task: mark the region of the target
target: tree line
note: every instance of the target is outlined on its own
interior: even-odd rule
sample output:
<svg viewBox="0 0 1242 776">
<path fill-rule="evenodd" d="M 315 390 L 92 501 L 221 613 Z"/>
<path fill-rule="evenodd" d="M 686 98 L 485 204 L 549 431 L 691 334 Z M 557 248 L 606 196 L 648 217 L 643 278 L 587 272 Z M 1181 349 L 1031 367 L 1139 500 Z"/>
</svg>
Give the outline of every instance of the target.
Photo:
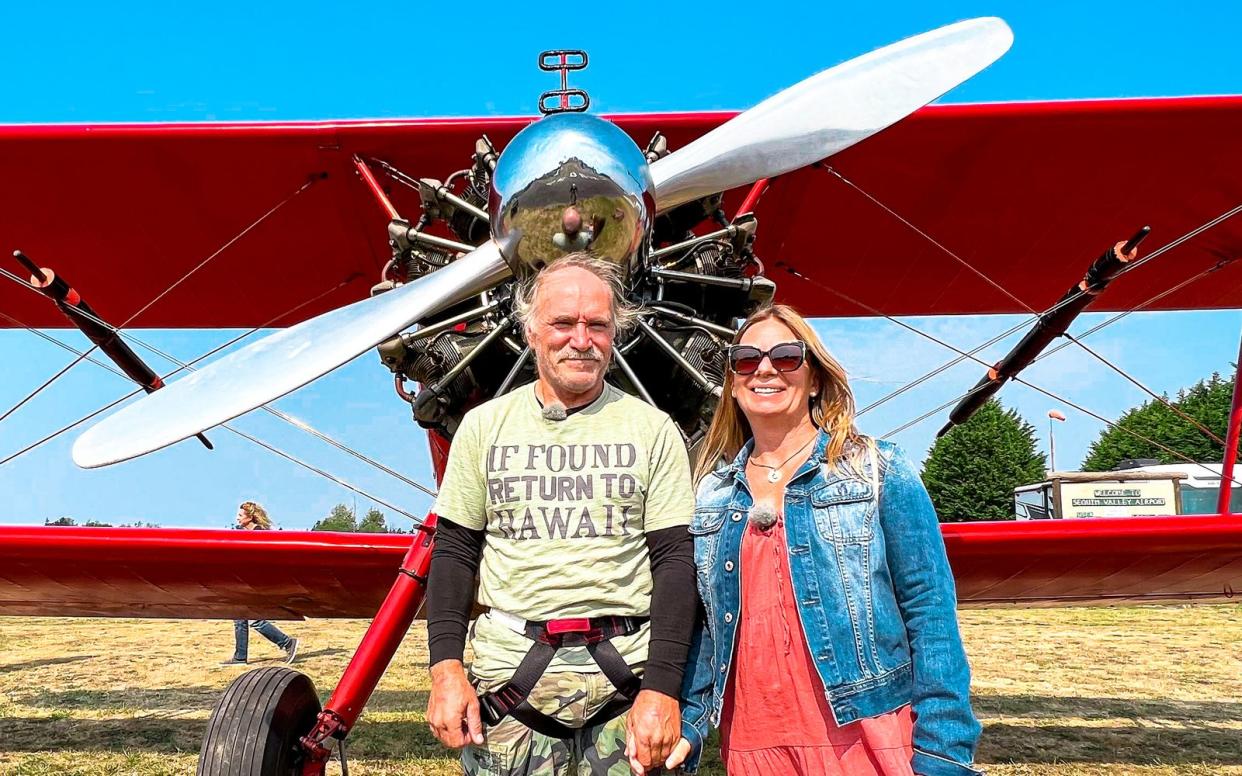
<svg viewBox="0 0 1242 776">
<path fill-rule="evenodd" d="M 965 423 L 957 426 L 934 442 L 923 465 L 922 477 L 941 522 L 953 522 L 1013 519 L 1013 488 L 1042 481 L 1046 472 L 1046 458 L 1037 448 L 1034 426 L 1012 409 L 1006 409 L 994 398 Z M 1216 373 L 1164 401 L 1150 400 L 1124 413 L 1113 426 L 1104 429 L 1090 446 L 1080 468 L 1085 471 L 1107 471 L 1128 459 L 1153 459 L 1160 463 L 1221 462 L 1225 446 L 1211 438 L 1203 429 L 1224 440 L 1232 401 L 1234 382 Z"/>
<path fill-rule="evenodd" d="M 357 519 L 353 509 L 344 504 L 336 504 L 327 516 L 317 521 L 310 530 L 319 531 L 376 533 L 408 533 L 399 528 L 388 526 L 383 512 L 375 508 L 370 508 L 361 520 Z M 115 525 L 92 519 L 79 524 L 73 517 L 63 516 L 56 519 L 45 519 L 44 526 L 120 527 L 155 528 L 161 527 L 155 523 L 139 521 Z"/>
<path fill-rule="evenodd" d="M 74 526 L 91 527 L 151 528 L 156 528 L 160 527 L 158 524 L 144 521 L 136 521 L 129 523 L 122 523 L 117 525 L 92 519 L 86 521 L 80 524 L 73 518 L 69 516 L 64 516 L 54 519 L 45 519 L 44 526 L 63 526 L 70 527 Z"/>
<path fill-rule="evenodd" d="M 318 521 L 313 525 L 311 530 L 317 531 L 376 533 L 407 533 L 399 528 L 387 526 L 384 513 L 375 508 L 369 509 L 362 519 L 358 520 L 353 509 L 345 504 L 338 504 L 333 507 L 328 516 Z"/>
</svg>

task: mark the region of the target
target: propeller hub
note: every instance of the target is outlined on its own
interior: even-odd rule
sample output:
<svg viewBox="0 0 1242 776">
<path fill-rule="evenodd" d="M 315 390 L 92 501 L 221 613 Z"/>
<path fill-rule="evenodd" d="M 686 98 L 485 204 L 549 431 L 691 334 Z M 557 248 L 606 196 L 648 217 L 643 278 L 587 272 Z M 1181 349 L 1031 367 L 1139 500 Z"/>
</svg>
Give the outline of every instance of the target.
<svg viewBox="0 0 1242 776">
<path fill-rule="evenodd" d="M 636 271 L 645 258 L 654 208 L 652 179 L 646 157 L 629 136 L 609 121 L 581 113 L 562 113 L 545 116 L 518 133 L 499 156 L 492 180 L 489 207 L 492 234 L 503 256 L 516 275 L 525 278 L 562 255 L 583 250 L 621 266 L 627 276 Z"/>
</svg>

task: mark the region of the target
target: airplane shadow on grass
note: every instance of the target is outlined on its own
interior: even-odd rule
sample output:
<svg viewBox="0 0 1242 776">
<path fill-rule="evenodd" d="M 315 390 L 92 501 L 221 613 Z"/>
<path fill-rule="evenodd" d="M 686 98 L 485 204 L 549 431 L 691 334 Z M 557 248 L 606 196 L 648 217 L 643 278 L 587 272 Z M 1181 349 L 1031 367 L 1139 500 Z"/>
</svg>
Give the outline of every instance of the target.
<svg viewBox="0 0 1242 776">
<path fill-rule="evenodd" d="M 297 664 L 311 658 L 347 654 L 352 654 L 351 650 L 330 647 L 313 650 L 298 651 Z M 249 664 L 252 667 L 261 667 L 265 665 L 279 665 L 285 662 L 284 658 L 268 653 L 256 656 L 251 652 Z"/>
<path fill-rule="evenodd" d="M 1186 765 L 1242 765 L 1237 730 L 1213 726 L 1242 718 L 1242 702 L 1192 702 L 1013 695 L 976 697 L 975 702 L 979 716 L 1030 719 L 1030 725 L 1008 721 L 986 725 L 978 758 L 981 763 L 1112 763 Z M 61 750 L 96 751 L 140 750 L 172 753 L 197 752 L 207 722 L 203 718 L 185 719 L 185 713 L 200 717 L 219 700 L 220 687 L 39 692 L 9 697 L 14 705 L 32 707 L 38 718 L 0 718 L 5 731 L 5 751 L 44 751 L 53 740 Z M 445 757 L 449 754 L 431 735 L 421 717 L 427 702 L 426 691 L 377 690 L 368 706 L 369 713 L 418 713 L 417 720 L 364 719 L 349 739 L 353 756 L 369 758 Z M 75 709 L 137 713 L 133 718 L 81 719 L 71 716 Z M 1043 724 L 1049 719 L 1084 719 L 1084 725 Z"/>
<path fill-rule="evenodd" d="M 1242 750 L 1238 746 L 1238 730 L 1216 726 L 1237 721 L 1242 716 L 1242 703 L 1222 701 L 1164 701 L 1144 699 L 1098 698 L 1021 695 L 980 695 L 972 698 L 976 713 L 983 718 L 1007 717 L 1007 721 L 986 723 L 976 760 L 983 763 L 1110 763 L 1185 765 L 1242 765 Z M 1047 724 L 1045 720 L 1064 720 L 1068 718 L 1083 720 L 1081 725 Z M 1013 718 L 1030 719 L 1030 724 L 1014 723 Z"/>
<path fill-rule="evenodd" d="M 6 731 L 4 751 L 46 751 L 53 740 L 58 750 L 83 751 L 148 751 L 178 753 L 198 750 L 208 721 L 200 717 L 211 710 L 223 692 L 220 687 L 198 686 L 181 688 L 109 690 L 38 691 L 9 696 L 15 706 L 31 708 L 33 717 L 0 717 L 0 724 Z M 349 739 L 349 752 L 358 757 L 446 757 L 447 751 L 433 738 L 421 716 L 427 707 L 427 691 L 377 690 L 366 707 L 370 713 L 414 712 L 420 715 L 418 720 L 368 721 L 366 715 Z M 83 719 L 72 716 L 77 709 L 135 715 L 108 719 Z M 321 689 L 321 700 L 326 700 L 330 687 Z M 184 718 L 192 713 L 196 718 Z"/>
<path fill-rule="evenodd" d="M 13 694 L 10 699 L 18 704 L 44 710 L 52 709 L 63 711 L 86 709 L 101 711 L 138 710 L 141 718 L 147 712 L 154 716 L 166 716 L 180 712 L 199 710 L 209 712 L 223 693 L 223 687 L 195 686 L 180 688 L 106 690 L 35 691 L 25 695 Z M 376 690 L 367 705 L 367 711 L 425 711 L 429 693 L 419 690 Z M 321 701 L 325 701 L 331 688 L 319 687 Z"/>
<path fill-rule="evenodd" d="M 50 658 L 46 658 L 27 661 L 21 663 L 7 664 L 0 665 L 0 673 L 7 673 L 55 665 L 59 665 L 92 659 L 98 657 L 98 655 L 75 655 Z"/>
<path fill-rule="evenodd" d="M 1154 721 L 1231 723 L 1242 719 L 1242 702 L 1212 701 L 1193 701 L 1024 695 L 976 695 L 971 698 L 974 711 L 981 717 L 1020 717 L 1041 719 L 1074 717 L 1087 720 L 1108 719 L 1140 719 Z"/>
</svg>

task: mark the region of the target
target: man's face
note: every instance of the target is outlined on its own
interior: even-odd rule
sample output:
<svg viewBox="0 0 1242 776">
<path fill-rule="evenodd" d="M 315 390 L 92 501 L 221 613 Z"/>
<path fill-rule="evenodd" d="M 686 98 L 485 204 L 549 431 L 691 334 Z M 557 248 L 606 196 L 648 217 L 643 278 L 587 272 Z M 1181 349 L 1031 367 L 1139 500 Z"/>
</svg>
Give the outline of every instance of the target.
<svg viewBox="0 0 1242 776">
<path fill-rule="evenodd" d="M 610 359 L 614 332 L 611 307 L 612 297 L 609 287 L 592 273 L 576 267 L 570 267 L 553 273 L 544 279 L 537 298 L 533 321 L 527 333 L 540 377 L 559 393 L 571 395 L 589 393 L 602 382 Z"/>
</svg>

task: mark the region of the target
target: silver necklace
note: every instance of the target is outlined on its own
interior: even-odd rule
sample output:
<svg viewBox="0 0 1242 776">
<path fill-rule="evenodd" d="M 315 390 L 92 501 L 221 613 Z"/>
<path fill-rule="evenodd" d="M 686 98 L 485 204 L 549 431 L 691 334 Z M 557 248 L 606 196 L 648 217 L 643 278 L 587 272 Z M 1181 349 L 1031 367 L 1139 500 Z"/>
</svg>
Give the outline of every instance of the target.
<svg viewBox="0 0 1242 776">
<path fill-rule="evenodd" d="M 782 475 L 781 469 L 806 449 L 818 436 L 812 436 L 810 440 L 806 443 L 794 453 L 777 466 L 771 466 L 757 462 L 753 456 L 749 458 L 749 462 L 754 465 L 763 468 L 768 469 L 767 480 L 772 483 L 778 482 Z"/>
</svg>

